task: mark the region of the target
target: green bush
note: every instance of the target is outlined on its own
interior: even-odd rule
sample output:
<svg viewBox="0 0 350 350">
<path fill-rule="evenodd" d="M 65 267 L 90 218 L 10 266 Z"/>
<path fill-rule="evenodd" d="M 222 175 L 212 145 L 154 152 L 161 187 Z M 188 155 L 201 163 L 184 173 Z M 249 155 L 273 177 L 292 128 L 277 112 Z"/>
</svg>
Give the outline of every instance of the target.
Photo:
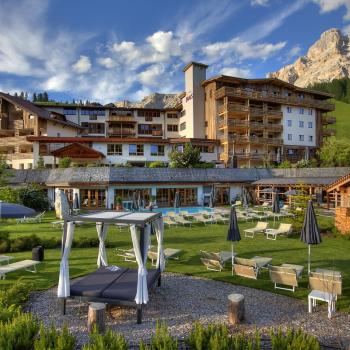
<svg viewBox="0 0 350 350">
<path fill-rule="evenodd" d="M 148 168 L 162 168 L 166 167 L 165 163 L 160 161 L 153 161 L 155 162 L 151 162 L 148 164 Z"/>
<path fill-rule="evenodd" d="M 82 350 L 128 350 L 128 344 L 123 336 L 114 332 L 109 329 L 104 335 L 98 333 L 96 327 L 90 335 L 89 344 L 84 346 Z"/>
<path fill-rule="evenodd" d="M 19 237 L 15 239 L 11 240 L 11 252 L 18 252 L 31 250 L 34 247 L 40 245 L 40 241 L 39 237 L 34 234 L 33 234 L 29 236 L 27 236 Z"/>
<path fill-rule="evenodd" d="M 0 232 L 0 253 L 4 253 L 9 251 L 10 249 L 10 242 L 9 233 L 7 232 Z"/>
<path fill-rule="evenodd" d="M 315 337 L 305 333 L 301 330 L 295 330 L 293 329 L 289 330 L 284 334 L 280 328 L 279 330 L 270 332 L 271 344 L 272 350 L 282 350 L 286 349 L 291 350 L 320 350 L 320 345 L 318 341 Z"/>
<path fill-rule="evenodd" d="M 0 309 L 3 308 L 10 307 L 11 305 L 18 306 L 22 305 L 23 303 L 27 301 L 30 292 L 32 288 L 32 284 L 27 282 L 23 282 L 19 278 L 15 283 L 11 285 L 6 289 L 4 289 L 0 290 Z"/>
<path fill-rule="evenodd" d="M 14 317 L 18 316 L 20 312 L 20 308 L 18 306 L 12 305 L 8 307 L 1 307 L 0 310 L 0 323 L 2 322 L 6 322 L 11 321 Z"/>
<path fill-rule="evenodd" d="M 49 329 L 45 329 L 44 324 L 40 324 L 39 337 L 35 340 L 34 345 L 34 350 L 73 350 L 75 347 L 75 338 L 71 335 L 66 326 L 63 327 L 62 331 L 58 331 L 53 324 Z"/>
<path fill-rule="evenodd" d="M 177 340 L 174 340 L 169 333 L 168 327 L 165 324 L 157 323 L 156 328 L 156 333 L 151 339 L 150 345 L 148 346 L 141 342 L 139 346 L 140 350 L 177 350 L 178 348 Z"/>
<path fill-rule="evenodd" d="M 215 168 L 215 164 L 214 163 L 210 163 L 202 162 L 204 163 L 199 163 L 194 165 L 193 168 L 201 168 L 206 169 Z"/>
<path fill-rule="evenodd" d="M 99 245 L 99 239 L 96 237 L 90 237 L 92 238 L 87 237 L 83 237 L 79 239 L 74 241 L 73 240 L 72 247 L 77 248 L 81 248 L 98 247 Z"/>
<path fill-rule="evenodd" d="M 38 330 L 38 326 L 36 322 L 33 318 L 31 314 L 27 313 L 21 313 L 8 322 L 0 322 L 0 350 L 31 350 L 33 347 L 34 338 L 36 335 Z"/>
<path fill-rule="evenodd" d="M 0 188 L 0 200 L 5 202 L 14 203 L 19 203 L 18 192 L 19 191 L 9 186 L 5 186 L 7 187 Z"/>
<path fill-rule="evenodd" d="M 42 187 L 34 184 L 32 184 L 18 190 L 18 195 L 20 203 L 26 206 L 35 210 L 40 211 L 48 210 L 49 206 L 49 202 L 46 194 Z"/>
<path fill-rule="evenodd" d="M 59 161 L 58 167 L 61 168 L 69 168 L 71 164 L 71 158 L 67 157 L 62 157 L 64 158 L 60 158 Z"/>
</svg>

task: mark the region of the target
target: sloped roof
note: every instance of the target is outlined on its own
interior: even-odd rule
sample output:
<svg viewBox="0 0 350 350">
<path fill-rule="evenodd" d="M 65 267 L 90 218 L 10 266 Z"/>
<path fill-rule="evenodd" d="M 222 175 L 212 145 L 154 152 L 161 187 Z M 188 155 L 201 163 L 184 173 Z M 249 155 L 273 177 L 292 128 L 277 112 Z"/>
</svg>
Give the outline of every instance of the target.
<svg viewBox="0 0 350 350">
<path fill-rule="evenodd" d="M 53 151 L 50 153 L 54 156 L 61 157 L 80 158 L 104 158 L 105 156 L 104 154 L 98 151 L 83 144 L 81 144 L 76 142 L 74 143 L 73 143 Z"/>
<path fill-rule="evenodd" d="M 281 177 L 277 178 L 266 178 L 258 180 L 252 183 L 253 185 L 272 186 L 283 186 L 303 184 L 304 185 L 309 185 L 318 186 L 316 185 L 324 186 L 329 184 L 334 181 L 337 177 Z"/>
<path fill-rule="evenodd" d="M 338 178 L 329 184 L 326 189 L 328 193 L 329 192 L 332 191 L 339 188 L 339 187 L 344 186 L 350 186 L 350 173 L 349 173 L 345 175 L 339 178 Z"/>
</svg>

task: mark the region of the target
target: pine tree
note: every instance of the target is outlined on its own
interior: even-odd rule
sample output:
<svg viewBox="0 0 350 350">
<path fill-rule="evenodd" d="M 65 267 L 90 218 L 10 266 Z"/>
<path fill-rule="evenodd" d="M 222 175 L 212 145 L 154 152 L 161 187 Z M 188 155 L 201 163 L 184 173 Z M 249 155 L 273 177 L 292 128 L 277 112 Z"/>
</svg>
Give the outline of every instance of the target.
<svg viewBox="0 0 350 350">
<path fill-rule="evenodd" d="M 37 97 L 37 101 L 39 102 L 43 102 L 43 97 L 42 93 L 38 93 Z"/>
<path fill-rule="evenodd" d="M 15 97 L 18 97 L 18 93 L 16 91 L 14 94 Z"/>
<path fill-rule="evenodd" d="M 24 93 L 25 92 L 21 91 L 20 96 L 21 99 L 24 99 Z"/>
<path fill-rule="evenodd" d="M 33 94 L 32 100 L 34 101 L 32 102 L 37 102 L 37 95 L 35 91 Z"/>
<path fill-rule="evenodd" d="M 28 94 L 29 93 L 25 92 L 24 99 L 27 100 L 28 100 Z"/>
<path fill-rule="evenodd" d="M 43 102 L 48 102 L 48 93 L 45 91 L 43 94 Z"/>
</svg>

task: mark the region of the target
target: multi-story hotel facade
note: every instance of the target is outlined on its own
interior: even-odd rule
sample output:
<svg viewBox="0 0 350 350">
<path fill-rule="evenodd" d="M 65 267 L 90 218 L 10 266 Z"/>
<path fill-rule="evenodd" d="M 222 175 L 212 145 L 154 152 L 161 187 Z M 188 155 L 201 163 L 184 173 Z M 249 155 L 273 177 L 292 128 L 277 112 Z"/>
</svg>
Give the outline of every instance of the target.
<svg viewBox="0 0 350 350">
<path fill-rule="evenodd" d="M 327 127 L 336 120 L 327 114 L 334 109 L 334 105 L 327 101 L 332 95 L 299 88 L 277 79 L 247 79 L 225 76 L 206 78 L 206 64 L 192 62 L 184 68 L 185 82 L 185 93 L 170 96 L 173 102 L 169 104 L 164 103 L 145 106 L 130 103 L 101 105 L 95 104 L 86 106 L 56 103 L 35 104 L 7 94 L 0 93 L 0 151 L 6 155 L 7 161 L 13 168 L 24 169 L 35 167 L 42 157 L 46 167 L 55 167 L 61 157 L 70 157 L 75 164 L 113 165 L 129 163 L 136 166 L 144 166 L 153 161 L 169 162 L 169 153 L 175 148 L 182 149 L 187 142 L 200 148 L 202 161 L 225 165 L 227 167 L 259 167 L 289 159 L 293 161 L 314 157 L 316 151 L 322 144 L 324 137 L 334 135 L 334 130 Z"/>
</svg>

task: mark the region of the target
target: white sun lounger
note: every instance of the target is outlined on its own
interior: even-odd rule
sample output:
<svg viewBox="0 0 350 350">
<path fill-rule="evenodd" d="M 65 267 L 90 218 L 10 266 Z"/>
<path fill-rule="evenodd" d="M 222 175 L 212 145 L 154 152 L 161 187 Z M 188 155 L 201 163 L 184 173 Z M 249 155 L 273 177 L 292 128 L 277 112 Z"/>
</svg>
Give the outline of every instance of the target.
<svg viewBox="0 0 350 350">
<path fill-rule="evenodd" d="M 179 258 L 179 256 L 182 251 L 181 249 L 167 248 L 165 248 L 164 251 L 164 256 L 165 260 L 171 259 L 178 260 Z M 158 257 L 158 252 L 150 250 L 148 253 L 148 258 L 151 259 L 151 262 L 153 266 L 156 266 L 156 262 Z"/>
<path fill-rule="evenodd" d="M 282 223 L 281 223 L 279 227 L 276 229 L 268 229 L 264 232 L 266 232 L 266 238 L 272 240 L 276 240 L 278 234 L 279 235 L 283 234 L 287 235 L 291 233 L 292 231 L 292 224 Z"/>
<path fill-rule="evenodd" d="M 4 255 L 0 255 L 0 263 L 4 262 L 8 262 L 6 263 L 9 264 L 10 260 L 14 258 L 13 257 Z"/>
<path fill-rule="evenodd" d="M 256 226 L 252 228 L 246 229 L 244 230 L 245 236 L 245 237 L 254 238 L 254 234 L 256 233 L 265 232 L 268 226 L 268 224 L 267 222 L 263 222 L 259 221 L 260 222 L 257 222 Z"/>
<path fill-rule="evenodd" d="M 175 221 L 176 224 L 180 224 L 184 226 L 187 225 L 192 226 L 192 222 L 183 218 L 182 216 L 176 215 L 171 218 Z"/>
<path fill-rule="evenodd" d="M 29 260 L 22 260 L 24 261 L 20 261 L 6 265 L 2 266 L 0 266 L 0 279 L 5 279 L 7 273 L 13 272 L 19 270 L 24 269 L 29 272 L 36 273 L 37 271 L 35 266 L 41 263 L 39 261 Z"/>
<path fill-rule="evenodd" d="M 42 222 L 42 218 L 43 218 L 46 212 L 47 211 L 44 211 L 33 217 L 25 217 L 16 219 L 16 222 L 17 224 L 22 223 L 38 223 Z"/>
</svg>

